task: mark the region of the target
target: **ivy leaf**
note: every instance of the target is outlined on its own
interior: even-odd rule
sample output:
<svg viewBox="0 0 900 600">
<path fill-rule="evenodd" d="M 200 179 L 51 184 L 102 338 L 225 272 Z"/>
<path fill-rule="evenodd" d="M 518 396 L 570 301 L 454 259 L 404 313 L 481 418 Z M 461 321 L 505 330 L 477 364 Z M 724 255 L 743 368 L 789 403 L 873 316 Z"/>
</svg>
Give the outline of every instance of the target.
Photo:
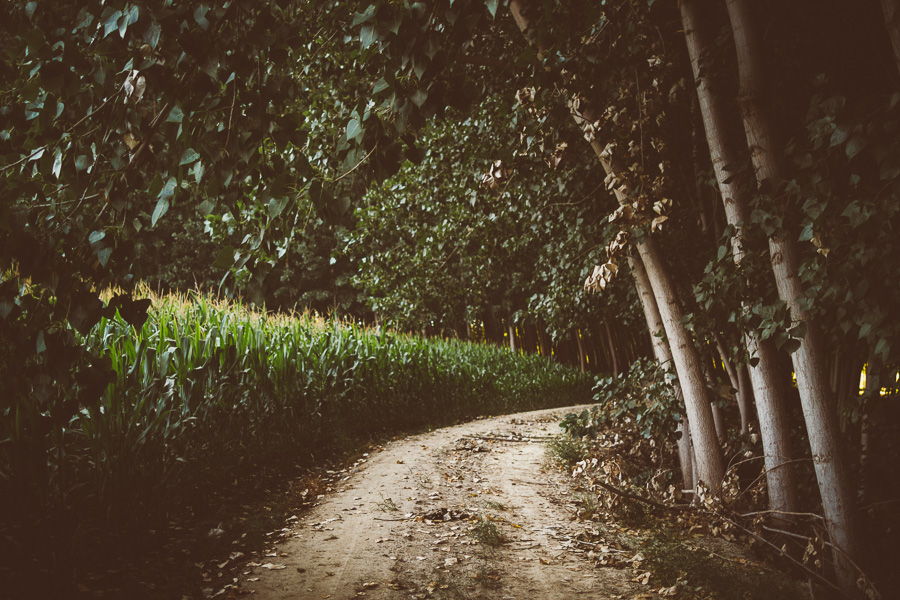
<svg viewBox="0 0 900 600">
<path fill-rule="evenodd" d="M 104 38 L 114 31 L 118 30 L 118 21 L 122 14 L 120 10 L 116 10 L 111 12 L 104 22 L 103 24 L 104 30 L 103 36 Z"/>
<path fill-rule="evenodd" d="M 106 247 L 108 248 L 103 248 L 97 251 L 97 257 L 99 262 L 102 267 L 106 267 L 112 252 L 112 248 Z"/>
<path fill-rule="evenodd" d="M 169 198 L 162 197 L 157 200 L 157 202 L 153 212 L 151 216 L 151 227 L 155 227 L 156 224 L 161 217 L 165 215 L 168 210 L 170 206 Z"/>
<path fill-rule="evenodd" d="M 209 29 L 210 23 L 206 16 L 209 11 L 209 7 L 203 4 L 199 4 L 194 10 L 193 17 L 195 21 L 201 29 L 205 31 Z"/>
<path fill-rule="evenodd" d="M 844 143 L 849 137 L 849 132 L 844 128 L 838 125 L 833 132 L 830 139 L 830 146 L 834 147 Z"/>
<path fill-rule="evenodd" d="M 845 146 L 845 151 L 847 158 L 851 160 L 865 148 L 866 144 L 865 140 L 860 135 L 853 135 L 847 142 Z"/>
<path fill-rule="evenodd" d="M 373 87 L 373 91 L 372 93 L 376 95 L 390 87 L 388 83 L 384 78 L 380 78 L 380 79 L 376 81 Z"/>
<path fill-rule="evenodd" d="M 428 93 L 421 89 L 418 89 L 411 97 L 412 102 L 417 106 L 420 107 L 424 104 L 428 97 Z"/>
<path fill-rule="evenodd" d="M 205 172 L 205 168 L 202 161 L 198 161 L 194 166 L 193 171 L 195 183 L 199 184 L 201 181 Z"/>
<path fill-rule="evenodd" d="M 52 166 L 52 172 L 55 177 L 59 179 L 61 173 L 62 161 L 63 157 L 62 152 L 58 147 L 54 154 L 54 158 Z"/>
<path fill-rule="evenodd" d="M 154 227 L 160 218 L 166 214 L 170 206 L 170 199 L 174 194 L 175 188 L 177 183 L 175 177 L 170 177 L 163 186 L 159 192 L 156 205 L 151 216 L 151 227 Z"/>
<path fill-rule="evenodd" d="M 368 6 L 365 11 L 355 14 L 350 27 L 355 27 L 363 23 L 370 21 L 375 15 L 376 10 L 376 6 L 374 4 Z"/>
<path fill-rule="evenodd" d="M 274 219 L 278 217 L 282 213 L 286 206 L 288 201 L 288 197 L 283 197 L 281 198 L 271 198 L 268 202 L 267 207 L 269 216 Z"/>
<path fill-rule="evenodd" d="M 346 138 L 348 141 L 353 140 L 361 136 L 364 131 L 364 129 L 361 124 L 358 117 L 354 116 L 348 123 L 346 127 Z"/>
<path fill-rule="evenodd" d="M 144 40 L 151 48 L 156 49 L 158 45 L 161 33 L 161 27 L 159 23 L 154 20 L 146 29 L 143 36 Z"/>
<path fill-rule="evenodd" d="M 188 165 L 193 163 L 197 161 L 200 157 L 198 152 L 192 148 L 188 148 L 184 150 L 179 163 L 179 166 Z"/>
<path fill-rule="evenodd" d="M 377 38 L 374 26 L 375 25 L 367 24 L 361 28 L 359 38 L 361 46 L 364 49 L 369 47 Z"/>
<path fill-rule="evenodd" d="M 183 111 L 178 105 L 174 105 L 169 112 L 165 122 L 176 123 L 182 123 L 184 116 Z"/>
</svg>

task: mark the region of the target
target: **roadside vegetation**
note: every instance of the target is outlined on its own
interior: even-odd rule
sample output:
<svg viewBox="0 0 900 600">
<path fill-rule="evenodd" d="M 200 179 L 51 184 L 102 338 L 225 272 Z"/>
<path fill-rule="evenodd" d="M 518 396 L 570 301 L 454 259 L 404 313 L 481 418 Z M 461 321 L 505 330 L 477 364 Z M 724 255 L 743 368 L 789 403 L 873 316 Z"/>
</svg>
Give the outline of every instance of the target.
<svg viewBox="0 0 900 600">
<path fill-rule="evenodd" d="M 6 481 L 2 492 L 4 533 L 16 564 L 31 557 L 19 545 L 34 550 L 61 540 L 28 538 L 28 532 L 53 530 L 48 525 L 69 516 L 73 522 L 55 533 L 65 536 L 89 529 L 145 528 L 168 517 L 184 516 L 187 509 L 203 513 L 210 493 L 226 487 L 237 479 L 250 486 L 255 472 L 273 464 L 313 462 L 385 436 L 448 424 L 478 416 L 585 402 L 590 397 L 590 380 L 584 374 L 536 355 L 512 353 L 506 348 L 439 338 L 429 339 L 306 314 L 269 314 L 238 303 L 196 294 L 160 296 L 141 290 L 152 303 L 145 322 L 136 328 L 118 315 L 102 319 L 82 340 L 112 370 L 112 380 L 97 402 L 80 409 L 47 444 L 15 457 L 29 465 L 28 472 Z M 4 435 L 14 439 L 26 432 L 15 428 L 30 423 L 24 418 L 18 422 L 4 421 Z"/>
</svg>

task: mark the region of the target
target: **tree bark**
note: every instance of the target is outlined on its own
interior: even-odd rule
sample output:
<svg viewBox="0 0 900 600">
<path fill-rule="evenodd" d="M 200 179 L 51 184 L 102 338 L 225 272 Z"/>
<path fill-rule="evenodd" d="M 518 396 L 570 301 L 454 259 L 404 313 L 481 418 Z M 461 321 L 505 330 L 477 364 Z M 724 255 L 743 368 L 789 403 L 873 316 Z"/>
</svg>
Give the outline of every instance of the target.
<svg viewBox="0 0 900 600">
<path fill-rule="evenodd" d="M 620 373 L 620 368 L 615 346 L 610 328 L 608 322 L 604 320 L 603 324 L 604 326 L 606 338 L 611 358 L 613 375 L 617 377 Z"/>
<path fill-rule="evenodd" d="M 851 481 L 848 466 L 842 455 L 837 417 L 828 382 L 828 363 L 816 324 L 810 320 L 802 301 L 803 291 L 799 276 L 799 263 L 795 234 L 780 230 L 769 238 L 770 259 L 779 295 L 788 307 L 793 323 L 803 329 L 799 348 L 791 355 L 796 376 L 828 533 L 835 548 L 833 558 L 839 583 L 847 595 L 858 595 L 854 563 L 860 555 Z M 773 188 L 781 182 L 781 169 L 771 122 L 764 112 L 761 89 L 765 81 L 762 60 L 762 48 L 753 21 L 749 0 L 726 0 L 736 50 L 740 85 L 740 102 L 745 132 L 758 184 L 764 188 Z"/>
<path fill-rule="evenodd" d="M 866 377 L 865 389 L 863 394 L 860 421 L 859 483 L 857 496 L 860 506 L 868 503 L 872 484 L 871 468 L 872 438 L 872 420 L 871 413 L 880 395 L 882 368 L 880 361 L 872 352 L 865 367 Z"/>
<path fill-rule="evenodd" d="M 736 230 L 731 241 L 734 262 L 740 267 L 745 253 L 743 232 L 748 216 L 748 192 L 736 175 L 743 161 L 738 145 L 729 133 L 727 117 L 728 111 L 723 99 L 710 84 L 709 78 L 701 76 L 701 58 L 712 49 L 711 38 L 703 32 L 696 0 L 683 0 L 681 4 L 681 13 L 709 150 L 724 208 L 727 221 Z M 791 462 L 789 428 L 786 410 L 786 402 L 779 380 L 776 351 L 771 340 L 760 340 L 758 332 L 749 330 L 743 337 L 749 356 L 758 360 L 749 367 L 751 384 L 756 404 L 763 448 L 770 509 L 792 512 L 797 511 L 795 470 Z"/>
<path fill-rule="evenodd" d="M 507 324 L 507 328 L 509 347 L 512 352 L 516 352 L 517 348 L 516 343 L 515 329 L 515 325 L 511 322 Z"/>
<path fill-rule="evenodd" d="M 900 74 L 900 1 L 896 0 L 881 0 L 881 4 L 886 28 L 890 39 L 896 65 L 898 70 L 898 74 Z"/>
<path fill-rule="evenodd" d="M 585 354 L 579 329 L 575 329 L 574 335 L 577 347 L 577 352 L 579 367 L 581 372 L 584 373 L 585 371 L 585 359 L 584 361 Z"/>
<path fill-rule="evenodd" d="M 698 478 L 713 490 L 718 490 L 724 476 L 724 462 L 716 433 L 709 393 L 705 384 L 700 356 L 689 333 L 684 325 L 684 313 L 676 294 L 674 286 L 669 278 L 653 239 L 647 236 L 635 245 L 646 269 L 669 343 L 677 374 L 682 390 L 696 458 L 695 469 Z"/>
<path fill-rule="evenodd" d="M 646 235 L 635 242 L 641 260 L 644 264 L 665 329 L 685 403 L 686 411 L 695 451 L 695 472 L 698 478 L 714 492 L 720 488 L 724 475 L 724 463 L 720 446 L 716 437 L 709 394 L 704 383 L 700 356 L 683 322 L 684 313 L 670 278 L 652 237 Z M 533 40 L 528 19 L 522 9 L 522 0 L 510 0 L 510 11 L 516 23 L 530 44 Z M 614 177 L 621 172 L 603 153 L 603 149 L 597 140 L 592 140 L 591 145 L 606 174 Z M 632 193 L 622 186 L 615 189 L 616 198 L 624 205 Z M 574 119 L 580 124 L 581 116 L 572 114 Z M 542 48 L 537 47 L 538 53 L 542 54 Z"/>
<path fill-rule="evenodd" d="M 650 283 L 648 276 L 640 259 L 629 253 L 628 260 L 649 332 L 654 356 L 664 370 L 669 371 L 674 369 L 671 351 L 665 336 L 663 324 Z M 689 421 L 686 416 L 679 423 L 676 430 L 679 434 L 677 443 L 679 459 L 683 480 L 684 490 L 695 491 L 694 458 Z M 683 405 L 683 397 L 680 387 L 676 385 L 674 389 L 677 400 Z"/>
<path fill-rule="evenodd" d="M 747 436 L 750 431 L 750 424 L 755 420 L 753 406 L 754 400 L 752 386 L 747 367 L 743 364 L 737 365 L 738 375 L 737 401 L 741 419 L 741 435 Z"/>
<path fill-rule="evenodd" d="M 693 464 L 693 452 L 687 419 L 685 416 L 677 425 L 676 432 L 678 435 L 677 443 L 679 462 L 681 468 L 683 485 L 682 490 L 683 493 L 694 493 L 695 487 Z"/>
</svg>

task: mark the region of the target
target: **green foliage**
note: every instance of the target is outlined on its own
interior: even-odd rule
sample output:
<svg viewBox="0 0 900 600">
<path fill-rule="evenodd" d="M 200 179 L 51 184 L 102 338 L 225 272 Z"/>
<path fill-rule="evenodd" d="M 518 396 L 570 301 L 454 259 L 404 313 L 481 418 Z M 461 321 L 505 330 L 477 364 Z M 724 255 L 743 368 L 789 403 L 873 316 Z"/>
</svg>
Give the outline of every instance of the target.
<svg viewBox="0 0 900 600">
<path fill-rule="evenodd" d="M 488 546 L 495 547 L 505 544 L 507 539 L 494 522 L 487 518 L 482 517 L 470 528 L 469 532 L 477 541 Z"/>
<path fill-rule="evenodd" d="M 468 116 L 453 114 L 429 124 L 420 134 L 427 151 L 419 164 L 405 163 L 397 174 L 369 190 L 356 214 L 356 226 L 347 234 L 346 255 L 361 267 L 353 279 L 368 295 L 368 302 L 379 317 L 403 327 L 416 328 L 436 324 L 450 331 L 493 312 L 518 323 L 540 320 L 555 339 L 605 319 L 625 324 L 636 321 L 631 287 L 626 281 L 612 287 L 601 302 L 585 293 L 582 283 L 600 257 L 601 241 L 610 235 L 604 212 L 613 201 L 606 195 L 593 196 L 602 183 L 598 171 L 566 148 L 579 142 L 572 127 L 568 135 L 543 141 L 538 122 L 555 121 L 528 102 L 516 103 L 513 120 L 506 118 L 510 109 L 494 97 L 478 104 Z"/>
<path fill-rule="evenodd" d="M 581 412 L 567 414 L 560 426 L 569 434 L 576 437 L 593 436 L 607 430 L 625 431 L 646 439 L 652 438 L 660 442 L 672 438 L 681 415 L 682 406 L 677 402 L 673 392 L 672 377 L 655 362 L 648 359 L 639 359 L 632 364 L 627 372 L 617 377 L 602 377 L 596 379 L 593 398 L 597 405 Z"/>
<path fill-rule="evenodd" d="M 429 340 L 300 315 L 268 315 L 197 295 L 189 299 L 171 296 L 156 298 L 148 321 L 136 329 L 119 316 L 104 319 L 85 337 L 85 345 L 107 362 L 115 376 L 98 403 L 87 406 L 69 418 L 53 449 L 35 447 L 36 432 L 26 431 L 2 447 L 4 473 L 14 458 L 25 456 L 51 474 L 31 508 L 42 511 L 73 507 L 122 515 L 148 515 L 203 496 L 203 491 L 226 481 L 251 465 L 289 455 L 298 459 L 326 452 L 341 442 L 451 422 L 472 416 L 584 401 L 589 383 L 582 375 L 538 357 L 518 355 L 502 349 L 447 340 Z M 15 416 L 7 413 L 0 422 L 5 439 L 16 425 Z M 20 500 L 21 487 L 3 491 L 5 501 Z"/>
<path fill-rule="evenodd" d="M 578 438 L 572 437 L 573 433 L 571 426 L 568 424 L 570 420 L 574 415 L 570 413 L 562 423 L 566 423 L 565 427 L 570 435 L 556 437 L 547 442 L 547 451 L 552 460 L 564 468 L 570 469 L 579 461 L 584 459 L 587 451 L 585 446 Z"/>
</svg>

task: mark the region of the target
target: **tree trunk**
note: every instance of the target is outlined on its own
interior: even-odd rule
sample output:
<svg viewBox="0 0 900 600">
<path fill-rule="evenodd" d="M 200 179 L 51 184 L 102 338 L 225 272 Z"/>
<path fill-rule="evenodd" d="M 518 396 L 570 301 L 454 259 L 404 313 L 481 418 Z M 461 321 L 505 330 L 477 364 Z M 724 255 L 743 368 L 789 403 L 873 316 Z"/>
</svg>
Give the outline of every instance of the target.
<svg viewBox="0 0 900 600">
<path fill-rule="evenodd" d="M 581 337 L 580 335 L 580 331 L 576 328 L 574 335 L 577 347 L 577 352 L 579 367 L 582 373 L 585 372 L 585 361 L 584 359 L 585 355 Z"/>
<path fill-rule="evenodd" d="M 517 348 L 516 343 L 515 329 L 515 325 L 511 322 L 510 322 L 507 327 L 509 347 L 512 352 L 516 352 Z"/>
<path fill-rule="evenodd" d="M 890 39 L 896 65 L 898 70 L 898 74 L 900 74 L 900 2 L 897 0 L 881 0 L 881 4 L 886 28 Z"/>
<path fill-rule="evenodd" d="M 682 493 L 693 493 L 695 485 L 693 471 L 693 453 L 687 420 L 685 416 L 678 424 L 676 431 L 678 436 L 677 443 L 678 453 L 682 476 Z"/>
<path fill-rule="evenodd" d="M 686 410 L 695 452 L 695 470 L 697 477 L 713 490 L 718 490 L 724 476 L 724 462 L 716 434 L 709 393 L 704 380 L 701 358 L 688 331 L 684 325 L 684 313 L 672 283 L 664 267 L 653 239 L 646 237 L 636 244 L 638 252 L 646 269 L 662 320 L 685 401 Z"/>
<path fill-rule="evenodd" d="M 538 353 L 537 335 L 535 326 L 530 320 L 523 322 L 523 347 L 526 352 Z"/>
<path fill-rule="evenodd" d="M 722 445 L 727 438 L 726 426 L 724 416 L 718 402 L 714 401 L 711 404 L 714 424 L 717 438 Z"/>
<path fill-rule="evenodd" d="M 620 373 L 620 368 L 615 346 L 610 328 L 607 321 L 605 319 L 603 323 L 605 331 L 606 339 L 608 345 L 611 359 L 613 375 L 617 377 Z"/>
<path fill-rule="evenodd" d="M 720 336 L 716 334 L 716 347 L 732 388 L 735 392 L 735 399 L 738 407 L 740 418 L 740 434 L 745 436 L 748 432 L 751 415 L 752 392 L 749 385 L 742 378 L 746 379 L 746 373 L 743 364 L 737 364 L 732 362 L 727 355 L 722 341 Z"/>
<path fill-rule="evenodd" d="M 882 368 L 880 361 L 871 352 L 869 360 L 865 367 L 866 377 L 865 390 L 863 394 L 860 421 L 859 483 L 857 496 L 860 505 L 864 505 L 869 502 L 871 486 L 871 471 L 872 433 L 871 412 L 880 395 Z"/>
<path fill-rule="evenodd" d="M 547 332 L 543 322 L 539 322 L 536 327 L 536 331 L 542 356 L 551 357 L 553 354 L 553 345 L 552 340 Z"/>
<path fill-rule="evenodd" d="M 628 260 L 649 332 L 654 356 L 663 369 L 670 371 L 674 369 L 671 351 L 665 337 L 663 324 L 650 283 L 648 276 L 640 259 L 629 253 Z M 694 456 L 689 423 L 686 415 L 679 423 L 676 430 L 678 434 L 678 453 L 685 491 L 689 490 L 693 492 L 695 488 L 694 465 Z M 683 397 L 680 387 L 676 385 L 674 389 L 677 400 L 683 405 Z"/>
<path fill-rule="evenodd" d="M 802 329 L 799 348 L 792 357 L 828 532 L 836 548 L 832 554 L 839 582 L 846 595 L 858 595 L 853 561 L 859 558 L 858 531 L 854 521 L 853 494 L 848 466 L 842 455 L 837 417 L 828 385 L 828 366 L 816 324 L 809 319 L 803 304 L 795 234 L 781 230 L 769 238 L 770 258 L 779 295 L 788 307 L 793 323 Z M 761 88 L 764 82 L 761 45 L 752 18 L 750 0 L 726 0 L 736 50 L 741 94 L 740 102 L 745 132 L 758 183 L 762 187 L 775 188 L 781 181 L 781 172 L 771 123 L 763 111 Z"/>
<path fill-rule="evenodd" d="M 745 364 L 741 364 L 737 366 L 738 374 L 738 381 L 737 400 L 741 421 L 741 435 L 745 436 L 749 434 L 750 428 L 750 424 L 754 421 L 753 398 L 753 392 L 747 368 Z"/>
<path fill-rule="evenodd" d="M 743 230 L 749 213 L 747 188 L 742 186 L 736 175 L 744 161 L 733 136 L 729 134 L 727 115 L 728 111 L 720 94 L 711 87 L 709 78 L 701 76 L 701 58 L 712 49 L 711 38 L 702 31 L 699 12 L 695 0 L 684 0 L 681 4 L 682 19 L 710 154 L 728 223 L 734 227 L 735 233 L 731 240 L 734 261 L 740 266 L 744 256 Z M 797 511 L 795 473 L 790 454 L 789 422 L 786 411 L 786 400 L 780 384 L 776 350 L 770 340 L 760 340 L 757 331 L 747 331 L 744 338 L 749 355 L 757 360 L 756 365 L 750 364 L 750 379 L 757 410 L 763 447 L 770 509 L 791 512 Z"/>
</svg>

